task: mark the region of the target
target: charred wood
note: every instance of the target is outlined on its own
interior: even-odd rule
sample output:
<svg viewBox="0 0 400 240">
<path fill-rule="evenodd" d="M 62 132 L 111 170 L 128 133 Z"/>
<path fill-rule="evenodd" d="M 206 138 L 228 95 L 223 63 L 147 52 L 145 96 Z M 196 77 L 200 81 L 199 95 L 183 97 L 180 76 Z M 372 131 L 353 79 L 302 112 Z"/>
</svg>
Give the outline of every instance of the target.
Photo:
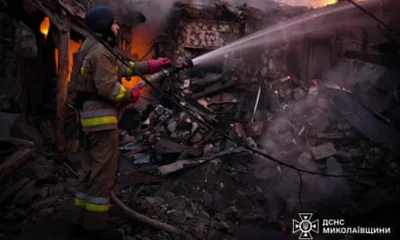
<svg viewBox="0 0 400 240">
<path fill-rule="evenodd" d="M 59 59 L 59 76 L 57 86 L 57 134 L 57 142 L 58 150 L 62 152 L 66 147 L 65 131 L 66 109 L 66 103 L 68 92 L 69 62 L 69 51 L 70 35 L 69 31 L 65 32 L 60 31 L 60 36 Z M 63 23 L 68 30 L 69 27 L 69 20 L 67 17 L 66 13 L 63 13 Z"/>
</svg>

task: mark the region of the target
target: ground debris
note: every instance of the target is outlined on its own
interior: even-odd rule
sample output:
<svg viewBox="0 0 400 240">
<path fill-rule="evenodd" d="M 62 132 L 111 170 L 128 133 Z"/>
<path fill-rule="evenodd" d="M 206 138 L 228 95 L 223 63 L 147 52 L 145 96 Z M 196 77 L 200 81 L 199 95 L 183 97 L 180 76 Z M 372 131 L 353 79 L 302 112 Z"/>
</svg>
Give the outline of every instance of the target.
<svg viewBox="0 0 400 240">
<path fill-rule="evenodd" d="M 312 153 L 315 160 L 319 160 L 324 159 L 336 154 L 337 152 L 337 151 L 334 146 L 333 143 L 328 143 L 314 147 L 311 147 L 310 150 Z"/>
</svg>

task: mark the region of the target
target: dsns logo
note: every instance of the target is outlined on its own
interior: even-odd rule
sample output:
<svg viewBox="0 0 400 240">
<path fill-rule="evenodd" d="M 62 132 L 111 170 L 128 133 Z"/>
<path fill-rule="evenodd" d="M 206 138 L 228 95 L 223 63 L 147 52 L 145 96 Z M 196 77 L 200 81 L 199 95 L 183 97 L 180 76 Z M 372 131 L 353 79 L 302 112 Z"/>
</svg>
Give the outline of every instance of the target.
<svg viewBox="0 0 400 240">
<path fill-rule="evenodd" d="M 298 216 L 299 214 L 300 221 L 293 219 L 293 223 L 292 232 L 294 234 L 300 233 L 298 239 L 301 240 L 312 240 L 313 238 L 311 232 L 318 234 L 319 232 L 319 220 L 315 220 L 313 221 L 311 220 L 313 215 L 312 213 L 299 213 Z"/>
</svg>

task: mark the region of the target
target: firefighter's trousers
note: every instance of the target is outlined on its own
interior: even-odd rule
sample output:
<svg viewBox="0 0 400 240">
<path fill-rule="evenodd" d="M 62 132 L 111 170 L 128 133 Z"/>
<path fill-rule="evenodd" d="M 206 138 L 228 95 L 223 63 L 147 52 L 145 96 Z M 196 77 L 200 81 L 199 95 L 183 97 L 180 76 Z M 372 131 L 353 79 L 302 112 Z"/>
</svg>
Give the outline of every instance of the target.
<svg viewBox="0 0 400 240">
<path fill-rule="evenodd" d="M 116 175 L 118 167 L 118 129 L 113 130 L 85 133 L 83 140 L 82 173 L 74 200 L 75 208 L 73 219 L 73 224 L 82 224 L 85 229 L 92 230 L 101 230 L 105 229 L 110 201 L 110 194 L 116 179 Z"/>
</svg>

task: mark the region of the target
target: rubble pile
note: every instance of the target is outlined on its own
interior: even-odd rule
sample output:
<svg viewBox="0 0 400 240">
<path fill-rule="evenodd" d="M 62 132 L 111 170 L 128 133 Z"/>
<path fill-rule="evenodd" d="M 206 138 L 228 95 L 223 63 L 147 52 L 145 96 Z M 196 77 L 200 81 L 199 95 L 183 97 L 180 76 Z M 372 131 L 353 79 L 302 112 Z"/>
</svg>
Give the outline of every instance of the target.
<svg viewBox="0 0 400 240">
<path fill-rule="evenodd" d="M 1 188 L 0 201 L 3 206 L 1 210 L 2 217 L 0 225 L 2 237 L 7 237 L 16 236 L 24 231 L 27 223 L 34 223 L 53 215 L 55 212 L 62 211 L 66 204 L 70 204 L 71 199 L 71 195 L 75 192 L 74 187 L 76 186 L 77 180 L 68 165 L 55 161 L 56 157 L 43 154 L 37 154 L 31 149 L 25 153 L 28 162 L 19 168 L 7 180 L 2 182 Z M 1 165 L 1 172 L 5 171 L 5 161 Z M 12 155 L 7 160 L 11 160 Z"/>
<path fill-rule="evenodd" d="M 380 197 L 386 196 L 386 192 L 391 188 L 396 181 L 399 171 L 399 166 L 395 159 L 397 154 L 396 147 L 392 147 L 392 140 L 398 138 L 395 127 L 386 124 L 381 130 L 392 129 L 391 141 L 381 141 L 379 134 L 370 135 L 362 120 L 355 122 L 354 116 L 365 119 L 369 116 L 377 121 L 373 126 L 378 129 L 380 119 L 376 120 L 368 111 L 357 104 L 358 102 L 351 93 L 334 84 L 327 87 L 322 85 L 296 88 L 292 91 L 292 100 L 282 102 L 282 111 L 274 115 L 260 141 L 261 148 L 274 157 L 303 170 L 318 172 L 322 174 L 328 174 L 350 176 L 346 178 L 331 178 L 324 176 L 315 176 L 289 169 L 278 164 L 259 158 L 253 167 L 257 178 L 265 180 L 266 186 L 274 196 L 286 201 L 286 211 L 299 212 L 302 207 L 311 209 L 315 212 L 324 211 L 334 214 L 330 210 L 334 206 L 342 207 L 343 215 L 365 210 L 354 209 L 354 201 L 350 196 L 355 193 L 367 196 L 363 201 L 368 202 L 372 201 L 370 193 L 380 188 Z M 339 95 L 342 100 L 346 96 L 352 99 L 347 106 L 340 105 L 336 100 Z M 353 115 L 346 115 L 340 109 L 352 109 Z M 376 208 L 386 203 L 376 202 L 370 206 Z M 385 172 L 385 178 L 376 178 L 380 172 Z M 295 96 L 301 91 L 301 97 Z"/>
<path fill-rule="evenodd" d="M 251 183 L 251 176 L 245 162 L 239 163 L 235 161 L 227 165 L 221 165 L 221 159 L 216 159 L 205 165 L 195 169 L 189 170 L 164 182 L 160 186 L 156 185 L 144 187 L 136 187 L 132 186 L 132 192 L 126 191 L 121 193 L 122 197 L 130 207 L 156 219 L 167 222 L 184 230 L 196 237 L 204 240 L 207 235 L 220 238 L 229 236 L 235 226 L 240 223 L 256 221 L 262 219 L 264 215 L 263 211 L 256 200 L 262 194 L 262 189 L 256 185 Z M 139 240 L 141 234 L 152 239 L 152 234 L 141 226 L 134 226 L 132 231 Z M 232 161 L 238 158 L 235 155 L 226 160 Z M 169 239 L 162 236 L 160 239 Z M 242 180 L 247 177 L 249 180 Z M 233 200 L 232 196 L 236 196 Z"/>
<path fill-rule="evenodd" d="M 181 109 L 168 110 L 164 107 L 158 106 L 148 119 L 149 127 L 158 130 L 152 132 L 153 139 L 159 139 L 152 144 L 155 155 L 162 155 L 157 162 L 158 167 L 143 167 L 145 172 L 165 176 L 180 171 L 202 165 L 194 170 L 186 170 L 166 183 L 161 184 L 161 189 L 157 186 L 121 193 L 122 198 L 134 208 L 152 214 L 164 212 L 154 217 L 190 231 L 191 225 L 183 224 L 193 221 L 205 221 L 203 211 L 193 215 L 193 209 L 204 209 L 209 216 L 213 209 L 209 209 L 213 198 L 206 187 L 191 183 L 203 179 L 205 185 L 220 184 L 208 179 L 209 174 L 204 174 L 204 169 L 214 168 L 216 164 L 198 156 L 211 156 L 227 148 L 226 141 L 218 132 L 214 132 L 195 120 L 208 117 L 218 122 L 237 114 L 245 123 L 231 120 L 232 124 L 225 124 L 225 132 L 232 131 L 234 137 L 242 144 L 259 149 L 281 161 L 300 169 L 294 170 L 255 154 L 240 158 L 239 164 L 235 157 L 222 162 L 223 168 L 230 169 L 230 173 L 222 178 L 222 183 L 232 178 L 239 181 L 229 184 L 236 192 L 225 197 L 235 204 L 234 211 L 252 213 L 235 220 L 216 217 L 230 204 L 224 203 L 224 196 L 217 203 L 223 203 L 217 215 L 209 218 L 212 222 L 217 220 L 222 221 L 225 227 L 220 229 L 219 225 L 212 225 L 212 231 L 232 231 L 236 226 L 256 220 L 262 223 L 276 223 L 288 221 L 304 208 L 320 213 L 337 214 L 334 209 L 341 208 L 344 215 L 357 215 L 381 207 L 394 199 L 388 192 L 396 181 L 400 169 L 396 160 L 396 147 L 374 135 L 369 134 L 362 122 L 357 126 L 353 116 L 360 116 L 365 119 L 372 114 L 365 108 L 358 104 L 358 100 L 351 91 L 336 84 L 314 80 L 310 86 L 300 83 L 283 71 L 279 72 L 273 66 L 279 65 L 270 56 L 269 60 L 262 61 L 266 74 L 254 74 L 246 84 L 258 83 L 257 78 L 267 78 L 262 83 L 262 105 L 256 107 L 253 116 L 254 102 L 257 88 L 249 90 L 254 98 L 240 98 L 240 81 L 247 81 L 246 64 L 227 68 L 228 61 L 224 63 L 225 73 L 209 73 L 205 77 L 185 76 L 183 83 L 179 86 L 185 99 L 193 104 L 197 103 L 207 109 L 209 113 L 191 117 Z M 217 87 L 212 88 L 213 84 L 220 84 L 227 76 L 232 77 L 232 73 L 238 76 L 233 78 L 238 84 L 231 88 Z M 142 164 L 152 162 L 150 157 L 144 162 L 138 153 L 129 161 Z M 244 202 L 251 203 L 253 210 L 241 206 L 241 196 L 245 196 Z M 179 198 L 182 204 L 175 203 L 171 209 L 170 197 Z M 250 182 L 246 182 L 246 176 L 236 177 L 237 172 L 252 176 Z M 385 125 L 384 129 L 392 127 L 393 139 L 397 138 L 396 130 L 391 125 Z M 339 109 L 353 109 L 356 114 L 349 115 Z M 195 142 L 194 131 L 199 125 L 201 130 Z M 337 100 L 347 98 L 350 100 L 344 106 Z M 380 119 L 373 117 L 375 127 L 379 127 Z M 316 175 L 304 174 L 300 170 L 313 171 Z M 381 171 L 385 172 L 386 178 L 376 178 Z M 364 196 L 362 200 L 352 198 L 353 194 Z M 366 204 L 372 208 L 364 209 L 355 206 Z M 344 176 L 337 178 L 322 176 L 325 174 Z M 227 184 L 223 183 L 220 187 L 228 192 Z M 220 115 L 212 117 L 215 111 L 222 111 Z M 131 198 L 132 194 L 138 198 L 133 204 Z M 190 149 L 191 154 L 183 153 L 184 149 Z M 248 186 L 241 190 L 240 185 L 244 183 Z M 388 201 L 374 201 L 383 197 Z M 206 94 L 204 88 L 213 89 Z M 253 192 L 257 197 L 258 201 L 254 202 Z M 153 176 L 148 178 L 149 182 L 155 180 Z M 168 186 L 166 197 L 164 184 Z M 169 217 L 168 213 L 173 213 L 175 217 Z M 219 101 L 223 107 L 212 101 Z M 157 148 L 157 141 L 163 142 Z M 240 108 L 241 103 L 247 107 Z M 174 113 L 175 117 L 168 118 Z M 263 201 L 269 204 L 263 205 Z"/>
</svg>

